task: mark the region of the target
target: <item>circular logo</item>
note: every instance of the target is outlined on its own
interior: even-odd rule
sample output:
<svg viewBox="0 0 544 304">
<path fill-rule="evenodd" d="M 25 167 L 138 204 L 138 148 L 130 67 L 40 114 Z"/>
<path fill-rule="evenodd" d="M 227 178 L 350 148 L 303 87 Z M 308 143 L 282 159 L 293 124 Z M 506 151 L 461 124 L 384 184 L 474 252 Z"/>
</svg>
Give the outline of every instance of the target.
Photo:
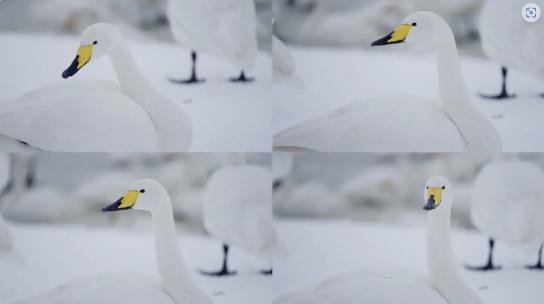
<svg viewBox="0 0 544 304">
<path fill-rule="evenodd" d="M 539 5 L 534 3 L 528 3 L 523 6 L 522 11 L 522 16 L 525 21 L 530 23 L 535 22 L 540 18 L 541 13 L 541 9 Z"/>
</svg>

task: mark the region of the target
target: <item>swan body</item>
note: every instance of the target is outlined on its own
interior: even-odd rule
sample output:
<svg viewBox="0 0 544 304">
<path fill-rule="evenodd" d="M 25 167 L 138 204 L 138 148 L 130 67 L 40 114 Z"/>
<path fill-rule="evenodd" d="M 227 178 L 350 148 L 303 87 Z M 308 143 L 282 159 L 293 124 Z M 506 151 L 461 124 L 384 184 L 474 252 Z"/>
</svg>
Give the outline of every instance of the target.
<svg viewBox="0 0 544 304">
<path fill-rule="evenodd" d="M 475 180 L 471 198 L 472 200 L 471 216 L 475 226 L 490 237 L 518 246 L 537 246 L 544 242 L 544 173 L 541 168 L 529 162 L 519 160 L 515 158 L 503 158 L 491 162 L 482 169 Z"/>
<path fill-rule="evenodd" d="M 179 44 L 194 51 L 213 55 L 227 60 L 242 70 L 246 70 L 252 67 L 257 55 L 256 14 L 254 0 L 235 0 L 225 1 L 203 0 L 168 0 L 168 15 L 173 35 Z"/>
<path fill-rule="evenodd" d="M 531 23 L 526 22 L 521 15 L 521 10 L 526 3 L 532 2 L 544 8 L 544 0 L 527 1 L 521 0 L 487 0 L 481 12 L 480 25 L 480 32 L 482 47 L 485 53 L 488 57 L 504 66 L 509 67 L 516 68 L 539 77 L 544 77 L 544 62 L 541 58 L 544 51 L 544 24 L 541 20 Z"/>
<path fill-rule="evenodd" d="M 108 212 L 135 209 L 146 211 L 151 213 L 157 263 L 160 280 L 158 281 L 146 276 L 124 273 L 103 274 L 88 276 L 74 280 L 42 294 L 15 303 L 22 304 L 31 304 L 38 303 L 42 304 L 95 303 L 109 304 L 128 303 L 209 304 L 213 303 L 207 295 L 196 286 L 185 266 L 178 246 L 170 199 L 165 189 L 157 181 L 146 179 L 136 181 L 129 186 L 126 193 L 119 200 L 101 210 Z"/>
<path fill-rule="evenodd" d="M 76 58 L 72 64 L 63 74 L 64 79 L 72 76 L 94 59 L 108 54 L 119 79 L 119 84 L 100 80 L 83 80 L 49 84 L 16 98 L 0 103 L 0 133 L 15 138 L 39 149 L 51 151 L 74 152 L 113 152 L 117 151 L 146 152 L 166 151 L 171 152 L 188 151 L 192 141 L 192 129 L 190 119 L 175 103 L 162 95 L 154 88 L 138 67 L 119 30 L 112 25 L 100 23 L 88 27 L 81 36 L 81 44 Z"/>
<path fill-rule="evenodd" d="M 358 271 L 337 275 L 304 290 L 287 295 L 274 302 L 279 304 L 342 303 L 352 304 L 361 303 L 394 303 L 479 304 L 483 303 L 479 297 L 463 280 L 458 271 L 451 245 L 450 227 L 451 205 L 453 198 L 453 189 L 445 177 L 435 176 L 428 179 L 424 192 L 424 198 L 426 202 L 423 208 L 428 212 L 426 240 L 427 246 L 427 264 L 429 272 L 428 278 L 422 277 L 410 271 L 401 269 L 363 269 Z"/>
<path fill-rule="evenodd" d="M 357 271 L 341 274 L 325 280 L 307 289 L 285 296 L 281 297 L 273 303 L 282 304 L 308 304 L 312 303 L 327 304 L 332 304 L 336 303 L 349 304 L 371 303 L 380 304 L 390 303 L 401 304 L 423 303 L 430 304 L 449 304 L 428 282 L 425 278 L 409 271 L 389 270 L 385 269 L 363 269 Z M 384 286 L 389 286 L 385 290 Z"/>
<path fill-rule="evenodd" d="M 250 165 L 244 165 L 243 161 L 239 165 L 230 164 L 216 171 L 210 178 L 205 188 L 203 199 L 204 224 L 207 231 L 225 243 L 233 245 L 259 256 L 271 258 L 276 246 L 276 234 L 273 223 L 271 189 L 272 180 L 271 173 L 266 169 L 260 166 Z"/>
<path fill-rule="evenodd" d="M 300 147 L 316 151 L 325 152 L 341 151 L 346 152 L 384 152 L 388 151 L 409 152 L 462 152 L 465 148 L 465 144 L 456 126 L 447 116 L 436 102 L 423 98 L 399 96 L 388 98 L 374 98 L 356 102 L 308 120 L 299 123 L 277 134 L 274 139 L 274 147 Z M 426 113 L 426 119 L 421 119 L 419 113 Z M 442 131 L 436 133 L 437 128 Z M 379 130 L 387 132 L 382 134 Z"/>
<path fill-rule="evenodd" d="M 335 151 L 358 152 L 385 152 L 389 151 L 410 152 L 442 152 L 473 151 L 491 153 L 502 151 L 502 144 L 499 134 L 491 123 L 473 104 L 467 89 L 460 69 L 454 37 L 448 25 L 437 15 L 427 12 L 416 12 L 408 17 L 389 35 L 373 43 L 374 46 L 410 42 L 426 45 L 433 45 L 436 52 L 440 97 L 439 101 L 415 97 L 401 96 L 379 97 L 356 102 L 309 120 L 301 122 L 277 134 L 274 139 L 274 146 L 278 149 L 300 148 L 328 152 Z"/>
<path fill-rule="evenodd" d="M 156 303 L 159 304 L 175 304 L 176 302 L 161 290 L 160 284 L 155 280 L 143 275 L 134 273 L 116 273 L 114 274 L 101 274 L 79 278 L 59 286 L 43 294 L 34 296 L 23 300 L 17 301 L 13 304 L 63 304 L 78 303 L 82 304 L 107 303 L 124 303 L 127 299 L 131 299 L 129 303 L 142 304 Z M 106 290 L 112 290 L 107 294 L 102 293 Z"/>
</svg>

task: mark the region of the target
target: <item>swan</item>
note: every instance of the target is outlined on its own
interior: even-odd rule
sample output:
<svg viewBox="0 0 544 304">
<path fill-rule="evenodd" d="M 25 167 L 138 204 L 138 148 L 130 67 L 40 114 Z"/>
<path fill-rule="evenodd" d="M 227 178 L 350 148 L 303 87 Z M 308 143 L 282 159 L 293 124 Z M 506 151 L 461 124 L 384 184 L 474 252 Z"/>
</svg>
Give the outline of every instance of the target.
<svg viewBox="0 0 544 304">
<path fill-rule="evenodd" d="M 234 245 L 258 256 L 271 259 L 276 247 L 276 234 L 273 223 L 272 214 L 272 203 L 271 192 L 272 179 L 270 171 L 260 166 L 245 164 L 245 158 L 242 154 L 230 153 L 224 156 L 224 166 L 212 175 L 205 187 L 202 201 L 203 209 L 204 226 L 209 233 L 223 242 L 223 262 L 221 270 L 213 272 L 202 271 L 203 274 L 217 276 L 235 275 L 236 271 L 230 271 L 228 267 L 228 256 L 230 245 Z M 273 270 L 262 270 L 262 274 L 271 275 Z"/>
<path fill-rule="evenodd" d="M 251 0 L 235 0 L 225 1 L 203 0 L 169 0 L 167 11 L 168 18 L 173 36 L 180 45 L 191 49 L 192 70 L 189 79 L 171 81 L 177 83 L 193 84 L 205 81 L 197 77 L 197 53 L 206 53 L 225 59 L 241 69 L 240 76 L 230 80 L 236 82 L 252 82 L 253 78 L 246 77 L 245 71 L 253 65 L 257 55 L 257 40 L 255 3 Z"/>
<path fill-rule="evenodd" d="M 27 143 L 41 150 L 69 152 L 113 152 L 117 151 L 146 152 L 166 151 L 171 152 L 188 151 L 192 141 L 192 129 L 190 119 L 175 103 L 159 93 L 142 73 L 123 38 L 122 33 L 114 26 L 103 22 L 89 26 L 82 34 L 77 56 L 69 67 L 62 73 L 63 79 L 72 76 L 94 59 L 108 54 L 119 79 L 119 85 L 105 80 L 82 80 L 70 82 L 48 84 L 21 96 L 0 103 L 0 133 Z"/>
<path fill-rule="evenodd" d="M 489 236 L 489 251 L 487 263 L 481 266 L 466 266 L 473 270 L 496 270 L 501 268 L 493 263 L 493 252 L 495 239 L 509 243 L 518 247 L 522 246 L 526 248 L 539 247 L 537 263 L 527 268 L 544 270 L 542 263 L 542 244 L 544 240 L 544 173 L 541 168 L 529 162 L 520 160 L 514 155 L 500 155 L 492 162 L 486 165 L 476 177 L 471 197 L 472 202 L 471 215 L 474 225 L 480 230 Z"/>
<path fill-rule="evenodd" d="M 489 153 L 494 153 L 502 150 L 502 144 L 498 132 L 490 122 L 475 106 L 472 102 L 461 72 L 454 37 L 448 25 L 438 16 L 429 12 L 416 12 L 407 17 L 392 33 L 372 43 L 373 46 L 396 44 L 411 41 L 418 44 L 433 45 L 436 52 L 440 97 L 440 103 L 425 98 L 404 96 L 378 97 L 352 103 L 312 119 L 301 122 L 275 135 L 274 144 L 277 150 L 286 150 L 300 148 L 328 152 L 336 151 L 355 152 L 383 152 L 387 151 L 408 152 L 434 152 L 475 151 Z"/>
<path fill-rule="evenodd" d="M 143 210 L 151 213 L 157 263 L 160 281 L 139 274 L 125 273 L 111 274 L 107 273 L 79 278 L 39 295 L 17 302 L 17 304 L 52 303 L 95 303 L 99 302 L 103 304 L 133 303 L 208 304 L 213 303 L 207 295 L 193 282 L 185 265 L 177 242 L 175 227 L 170 199 L 168 194 L 161 184 L 153 180 L 142 179 L 134 182 L 120 199 L 101 210 L 107 212 L 134 209 Z"/>
<path fill-rule="evenodd" d="M 446 178 L 439 176 L 435 176 L 427 179 L 424 195 L 426 203 L 422 208 L 427 211 L 427 230 L 426 234 L 427 252 L 427 263 L 429 274 L 427 279 L 411 272 L 400 269 L 378 269 L 371 268 L 338 275 L 321 282 L 305 290 L 284 296 L 274 303 L 281 304 L 340 303 L 348 304 L 371 303 L 394 303 L 401 304 L 406 303 L 483 304 L 481 300 L 474 290 L 465 283 L 458 270 L 451 244 L 450 225 L 451 206 L 453 201 L 453 188 Z"/>
<path fill-rule="evenodd" d="M 541 58 L 544 51 L 544 22 L 541 20 L 531 23 L 524 21 L 520 13 L 524 5 L 530 2 L 537 4 L 544 9 L 544 0 L 538 0 L 530 1 L 522 0 L 487 0 L 481 12 L 480 23 L 480 32 L 482 49 L 488 58 L 502 65 L 501 71 L 502 83 L 501 91 L 495 95 L 482 95 L 483 97 L 491 99 L 501 99 L 514 98 L 516 94 L 509 94 L 507 88 L 508 68 L 516 68 L 544 79 L 544 62 Z M 544 98 L 544 92 L 540 95 Z"/>
</svg>

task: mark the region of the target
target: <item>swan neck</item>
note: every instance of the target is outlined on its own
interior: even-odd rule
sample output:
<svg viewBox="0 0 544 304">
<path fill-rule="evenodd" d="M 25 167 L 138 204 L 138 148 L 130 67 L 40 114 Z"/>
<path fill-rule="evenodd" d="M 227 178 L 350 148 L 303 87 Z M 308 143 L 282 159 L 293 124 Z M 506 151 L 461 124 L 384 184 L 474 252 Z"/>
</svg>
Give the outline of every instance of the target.
<svg viewBox="0 0 544 304">
<path fill-rule="evenodd" d="M 428 212 L 426 241 L 427 243 L 427 260 L 430 282 L 443 297 L 451 304 L 479 304 L 482 302 L 477 295 L 464 281 L 459 273 L 451 242 L 451 230 L 450 226 L 451 210 L 451 206 L 450 202 L 443 202 L 439 207 L 433 210 Z"/>
<path fill-rule="evenodd" d="M 455 111 L 462 107 L 473 107 L 465 82 L 461 69 L 455 39 L 453 33 L 445 21 L 436 18 L 434 32 L 434 44 L 436 55 L 439 88 L 441 100 L 443 105 L 447 111 Z"/>
<path fill-rule="evenodd" d="M 152 222 L 158 269 L 162 284 L 167 293 L 178 303 L 183 303 L 184 300 L 180 297 L 181 289 L 194 286 L 189 274 L 186 269 L 182 255 L 178 245 L 176 231 L 174 222 L 171 202 L 168 195 L 164 189 L 161 189 L 161 193 L 155 207 L 152 211 Z"/>
<path fill-rule="evenodd" d="M 140 102 L 138 97 L 142 95 L 142 92 L 154 90 L 147 79 L 137 64 L 127 44 L 124 40 L 120 40 L 115 48 L 111 51 L 109 55 L 120 85 L 123 91 L 138 102 Z"/>
<path fill-rule="evenodd" d="M 440 97 L 444 110 L 456 126 L 463 138 L 466 145 L 466 151 L 478 152 L 487 155 L 502 151 L 502 142 L 500 136 L 495 128 L 487 118 L 476 107 L 473 103 L 461 70 L 457 49 L 454 36 L 450 28 L 446 22 L 438 17 L 434 17 L 434 42 L 435 46 Z"/>
<path fill-rule="evenodd" d="M 182 115 L 181 110 L 174 102 L 163 96 L 152 86 L 150 81 L 146 78 L 138 66 L 125 41 L 120 41 L 116 47 L 110 53 L 110 58 L 117 75 L 122 90 L 141 106 L 147 113 L 153 123 L 158 139 L 160 150 L 167 152 L 175 152 L 184 151 L 188 149 L 183 142 L 181 132 L 188 127 L 184 126 L 185 119 Z"/>
</svg>

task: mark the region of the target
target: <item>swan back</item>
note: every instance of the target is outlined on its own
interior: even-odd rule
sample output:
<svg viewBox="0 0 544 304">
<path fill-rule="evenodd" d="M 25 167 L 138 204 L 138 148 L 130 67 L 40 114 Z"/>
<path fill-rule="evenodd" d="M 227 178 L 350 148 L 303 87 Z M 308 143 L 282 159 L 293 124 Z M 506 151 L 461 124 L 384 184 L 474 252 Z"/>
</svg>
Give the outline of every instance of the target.
<svg viewBox="0 0 544 304">
<path fill-rule="evenodd" d="M 71 81 L 69 85 L 59 82 L 46 85 L 14 99 L 6 101 L 0 104 L 0 133 L 28 143 L 40 149 L 51 151 L 76 152 L 110 152 L 131 151 L 152 152 L 158 150 L 157 135 L 153 124 L 146 112 L 112 82 L 100 80 L 79 80 Z M 121 124 L 118 119 L 123 119 Z"/>
</svg>

